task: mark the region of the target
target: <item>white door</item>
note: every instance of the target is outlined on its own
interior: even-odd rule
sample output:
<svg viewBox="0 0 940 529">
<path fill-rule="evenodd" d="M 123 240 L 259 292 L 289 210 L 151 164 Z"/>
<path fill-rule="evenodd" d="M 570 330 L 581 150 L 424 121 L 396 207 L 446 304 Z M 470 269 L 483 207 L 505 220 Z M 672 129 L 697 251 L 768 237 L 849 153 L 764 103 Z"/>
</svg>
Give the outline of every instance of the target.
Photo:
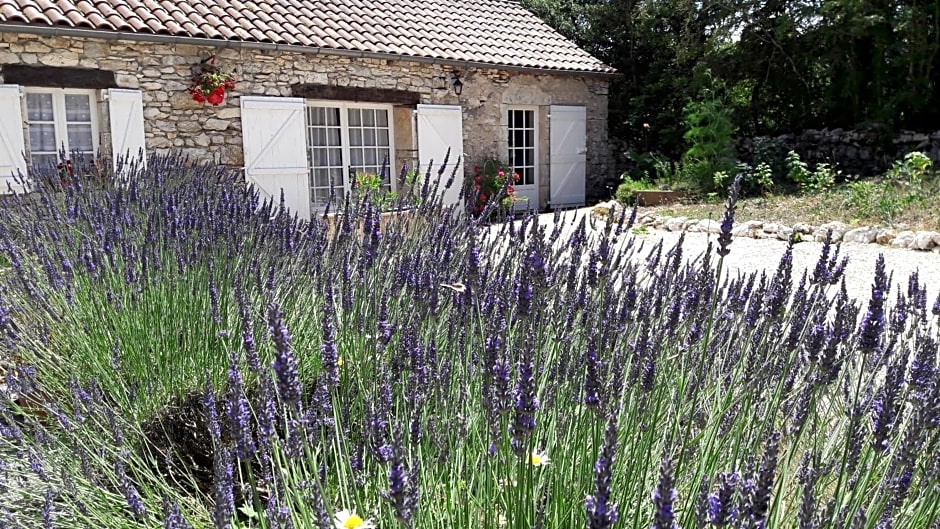
<svg viewBox="0 0 940 529">
<path fill-rule="evenodd" d="M 461 189 L 464 183 L 462 159 L 463 159 L 462 111 L 460 106 L 440 105 L 419 105 L 417 107 L 417 132 L 418 140 L 419 172 L 423 175 L 432 163 L 431 178 L 435 179 L 429 184 L 433 187 L 438 178 L 439 171 L 449 148 L 450 153 L 440 181 L 439 191 L 443 193 L 442 200 L 445 205 L 454 205 L 459 203 Z M 454 170 L 458 171 L 453 183 L 449 188 L 444 188 Z"/>
<path fill-rule="evenodd" d="M 507 118 L 508 142 L 508 162 L 510 167 L 520 176 L 514 187 L 516 196 L 520 199 L 515 206 L 515 210 L 539 209 L 539 199 L 538 186 L 539 182 L 538 165 L 539 154 L 538 145 L 537 107 L 515 107 L 508 109 Z"/>
<path fill-rule="evenodd" d="M 263 199 L 270 198 L 279 203 L 282 191 L 288 210 L 303 219 L 310 219 L 310 189 L 307 154 L 305 139 L 305 101 L 301 98 L 242 96 L 240 99 L 246 183 L 256 187 Z"/>
<path fill-rule="evenodd" d="M 550 106 L 550 203 L 553 208 L 585 205 L 586 143 L 586 108 L 581 106 Z"/>
<path fill-rule="evenodd" d="M 0 121 L 0 194 L 7 193 L 10 185 L 16 191 L 22 190 L 15 183 L 13 176 L 19 174 L 25 177 L 27 169 L 25 154 L 25 139 L 23 131 L 23 125 L 20 87 L 16 85 L 0 85 L 0 116 L 5 116 Z"/>
<path fill-rule="evenodd" d="M 141 90 L 117 89 L 108 89 L 108 95 L 110 124 L 111 128 L 112 152 L 114 171 L 118 174 L 123 167 L 129 167 L 139 164 L 146 166 L 145 140 L 142 95 Z"/>
</svg>

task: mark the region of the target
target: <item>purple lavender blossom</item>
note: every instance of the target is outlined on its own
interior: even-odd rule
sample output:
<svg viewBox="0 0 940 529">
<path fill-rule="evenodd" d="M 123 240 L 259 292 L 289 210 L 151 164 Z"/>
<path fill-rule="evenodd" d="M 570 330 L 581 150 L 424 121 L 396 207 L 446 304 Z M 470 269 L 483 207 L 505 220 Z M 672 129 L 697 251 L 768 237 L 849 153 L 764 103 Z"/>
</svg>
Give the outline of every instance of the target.
<svg viewBox="0 0 940 529">
<path fill-rule="evenodd" d="M 336 343 L 336 334 L 334 320 L 336 316 L 335 311 L 332 287 L 327 286 L 325 299 L 322 312 L 322 340 L 320 348 L 322 371 L 322 376 L 327 386 L 332 388 L 337 386 L 340 380 L 339 371 L 339 355 Z"/>
<path fill-rule="evenodd" d="M 652 494 L 652 502 L 655 509 L 652 529 L 678 529 L 675 519 L 674 505 L 677 500 L 677 495 L 674 485 L 674 474 L 673 461 L 671 457 L 667 456 L 661 462 L 659 469 L 659 479 L 657 485 Z"/>
<path fill-rule="evenodd" d="M 395 445 L 388 473 L 389 489 L 383 496 L 393 507 L 396 519 L 406 527 L 413 527 L 415 510 L 419 502 L 418 491 L 418 480 L 416 474 L 406 468 L 403 454 L 404 448 L 401 443 L 401 436 L 399 431 L 395 436 Z"/>
<path fill-rule="evenodd" d="M 860 326 L 859 333 L 859 348 L 868 352 L 872 352 L 878 349 L 881 336 L 885 326 L 885 318 L 884 303 L 890 287 L 885 268 L 884 255 L 879 255 L 876 264 L 876 270 L 872 293 L 867 312 Z"/>
<path fill-rule="evenodd" d="M 207 375 L 202 400 L 207 416 L 208 427 L 211 438 L 215 441 L 221 440 L 221 432 L 218 414 L 217 404 L 215 394 L 215 389 L 212 383 L 211 377 Z"/>
<path fill-rule="evenodd" d="M 119 481 L 119 485 L 127 503 L 129 509 L 136 519 L 140 519 L 144 518 L 146 514 L 146 508 L 141 497 L 136 488 L 126 473 L 126 468 L 123 459 L 125 455 L 121 454 L 115 464 L 115 473 Z"/>
<path fill-rule="evenodd" d="M 599 455 L 594 467 L 594 489 L 593 494 L 588 496 L 585 502 L 585 507 L 587 515 L 587 529 L 611 529 L 618 519 L 618 512 L 617 505 L 611 498 L 612 473 L 616 455 L 618 428 L 618 422 L 616 413 L 611 413 L 608 418 L 605 430 L 604 441 Z"/>
<path fill-rule="evenodd" d="M 753 488 L 747 500 L 747 514 L 754 525 L 758 527 L 764 527 L 766 523 L 766 516 L 769 508 L 776 472 L 781 434 L 775 431 L 767 441 L 761 460 L 756 480 Z"/>
<path fill-rule="evenodd" d="M 212 515 L 213 521 L 216 529 L 229 529 L 231 525 L 231 520 L 235 512 L 233 489 L 233 465 L 231 452 L 227 447 L 217 446 L 214 455 L 214 476 L 213 489 L 214 509 Z"/>
<path fill-rule="evenodd" d="M 719 476 L 719 486 L 717 492 L 713 494 L 708 494 L 707 503 L 707 517 L 709 522 L 715 527 L 726 527 L 731 525 L 735 520 L 737 513 L 734 505 L 734 501 L 737 489 L 737 485 L 740 478 L 737 473 L 721 473 Z"/>
<path fill-rule="evenodd" d="M 54 522 L 54 514 L 53 516 L 54 508 L 55 492 L 51 487 L 46 489 L 44 496 L 44 500 L 42 509 L 43 529 L 53 529 L 55 525 Z"/>
<path fill-rule="evenodd" d="M 236 443 L 235 453 L 239 460 L 247 460 L 253 455 L 255 447 L 251 429 L 251 422 L 252 418 L 249 404 L 245 396 L 243 382 L 239 371 L 238 356 L 232 353 L 228 373 L 228 392 L 225 407 L 228 424 Z"/>
<path fill-rule="evenodd" d="M 512 425 L 513 445 L 517 455 L 523 455 L 525 451 L 525 444 L 531 434 L 535 429 L 536 425 L 535 413 L 540 407 L 536 392 L 536 385 L 534 375 L 534 364 L 528 354 L 524 353 L 518 364 L 518 379 L 513 393 L 514 407 L 514 416 Z"/>
<path fill-rule="evenodd" d="M 182 515 L 178 503 L 167 496 L 164 496 L 163 501 L 164 523 L 164 529 L 191 529 L 191 527 Z"/>
<path fill-rule="evenodd" d="M 719 256 L 724 257 L 730 253 L 730 245 L 732 241 L 732 231 L 737 200 L 743 178 L 743 174 L 738 174 L 734 179 L 729 189 L 728 197 L 718 239 L 718 248 L 717 252 Z"/>
<path fill-rule="evenodd" d="M 272 365 L 277 378 L 278 390 L 281 399 L 284 403 L 295 406 L 301 402 L 302 390 L 298 370 L 298 363 L 291 345 L 290 334 L 285 324 L 280 306 L 272 302 L 269 307 L 268 323 L 275 346 L 276 352 L 276 357 Z"/>
</svg>

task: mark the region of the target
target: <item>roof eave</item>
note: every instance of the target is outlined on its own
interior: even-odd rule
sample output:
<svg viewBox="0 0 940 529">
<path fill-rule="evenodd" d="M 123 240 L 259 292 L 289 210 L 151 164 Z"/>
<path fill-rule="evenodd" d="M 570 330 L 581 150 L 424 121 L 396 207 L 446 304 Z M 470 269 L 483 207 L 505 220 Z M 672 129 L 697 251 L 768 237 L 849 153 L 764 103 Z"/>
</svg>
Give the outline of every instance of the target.
<svg viewBox="0 0 940 529">
<path fill-rule="evenodd" d="M 615 77 L 620 75 L 617 71 L 570 70 L 530 67 L 407 55 L 384 52 L 372 52 L 274 43 L 204 38 L 146 33 L 138 33 L 20 23 L 0 22 L 0 33 L 21 33 L 45 36 L 57 36 L 109 40 L 119 40 L 171 44 L 181 44 L 210 47 L 222 49 L 230 48 L 296 52 L 300 53 L 389 60 L 474 68 L 515 71 L 526 73 L 584 77 Z"/>
</svg>

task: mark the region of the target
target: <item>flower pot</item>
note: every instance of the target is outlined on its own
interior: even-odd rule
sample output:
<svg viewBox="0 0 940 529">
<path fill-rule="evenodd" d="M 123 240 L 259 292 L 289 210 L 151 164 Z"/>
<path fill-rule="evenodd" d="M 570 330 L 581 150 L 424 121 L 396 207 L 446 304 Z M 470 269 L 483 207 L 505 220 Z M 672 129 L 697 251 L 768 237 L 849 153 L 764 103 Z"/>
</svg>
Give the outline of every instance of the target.
<svg viewBox="0 0 940 529">
<path fill-rule="evenodd" d="M 644 190 L 636 192 L 636 200 L 640 206 L 654 206 L 670 204 L 680 201 L 688 195 L 682 191 L 660 190 Z"/>
</svg>

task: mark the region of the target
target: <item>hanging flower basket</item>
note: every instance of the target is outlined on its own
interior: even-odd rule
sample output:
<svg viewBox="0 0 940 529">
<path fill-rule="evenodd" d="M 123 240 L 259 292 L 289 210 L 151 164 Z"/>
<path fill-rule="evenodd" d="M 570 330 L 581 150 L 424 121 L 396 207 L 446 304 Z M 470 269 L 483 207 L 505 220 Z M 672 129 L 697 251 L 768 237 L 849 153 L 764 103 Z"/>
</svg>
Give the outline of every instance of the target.
<svg viewBox="0 0 940 529">
<path fill-rule="evenodd" d="M 207 102 L 214 106 L 220 105 L 224 100 L 226 92 L 235 88 L 235 79 L 234 75 L 222 71 L 215 64 L 215 55 L 213 55 L 200 63 L 199 67 L 199 71 L 193 78 L 189 90 L 194 100 L 201 103 Z"/>
</svg>

